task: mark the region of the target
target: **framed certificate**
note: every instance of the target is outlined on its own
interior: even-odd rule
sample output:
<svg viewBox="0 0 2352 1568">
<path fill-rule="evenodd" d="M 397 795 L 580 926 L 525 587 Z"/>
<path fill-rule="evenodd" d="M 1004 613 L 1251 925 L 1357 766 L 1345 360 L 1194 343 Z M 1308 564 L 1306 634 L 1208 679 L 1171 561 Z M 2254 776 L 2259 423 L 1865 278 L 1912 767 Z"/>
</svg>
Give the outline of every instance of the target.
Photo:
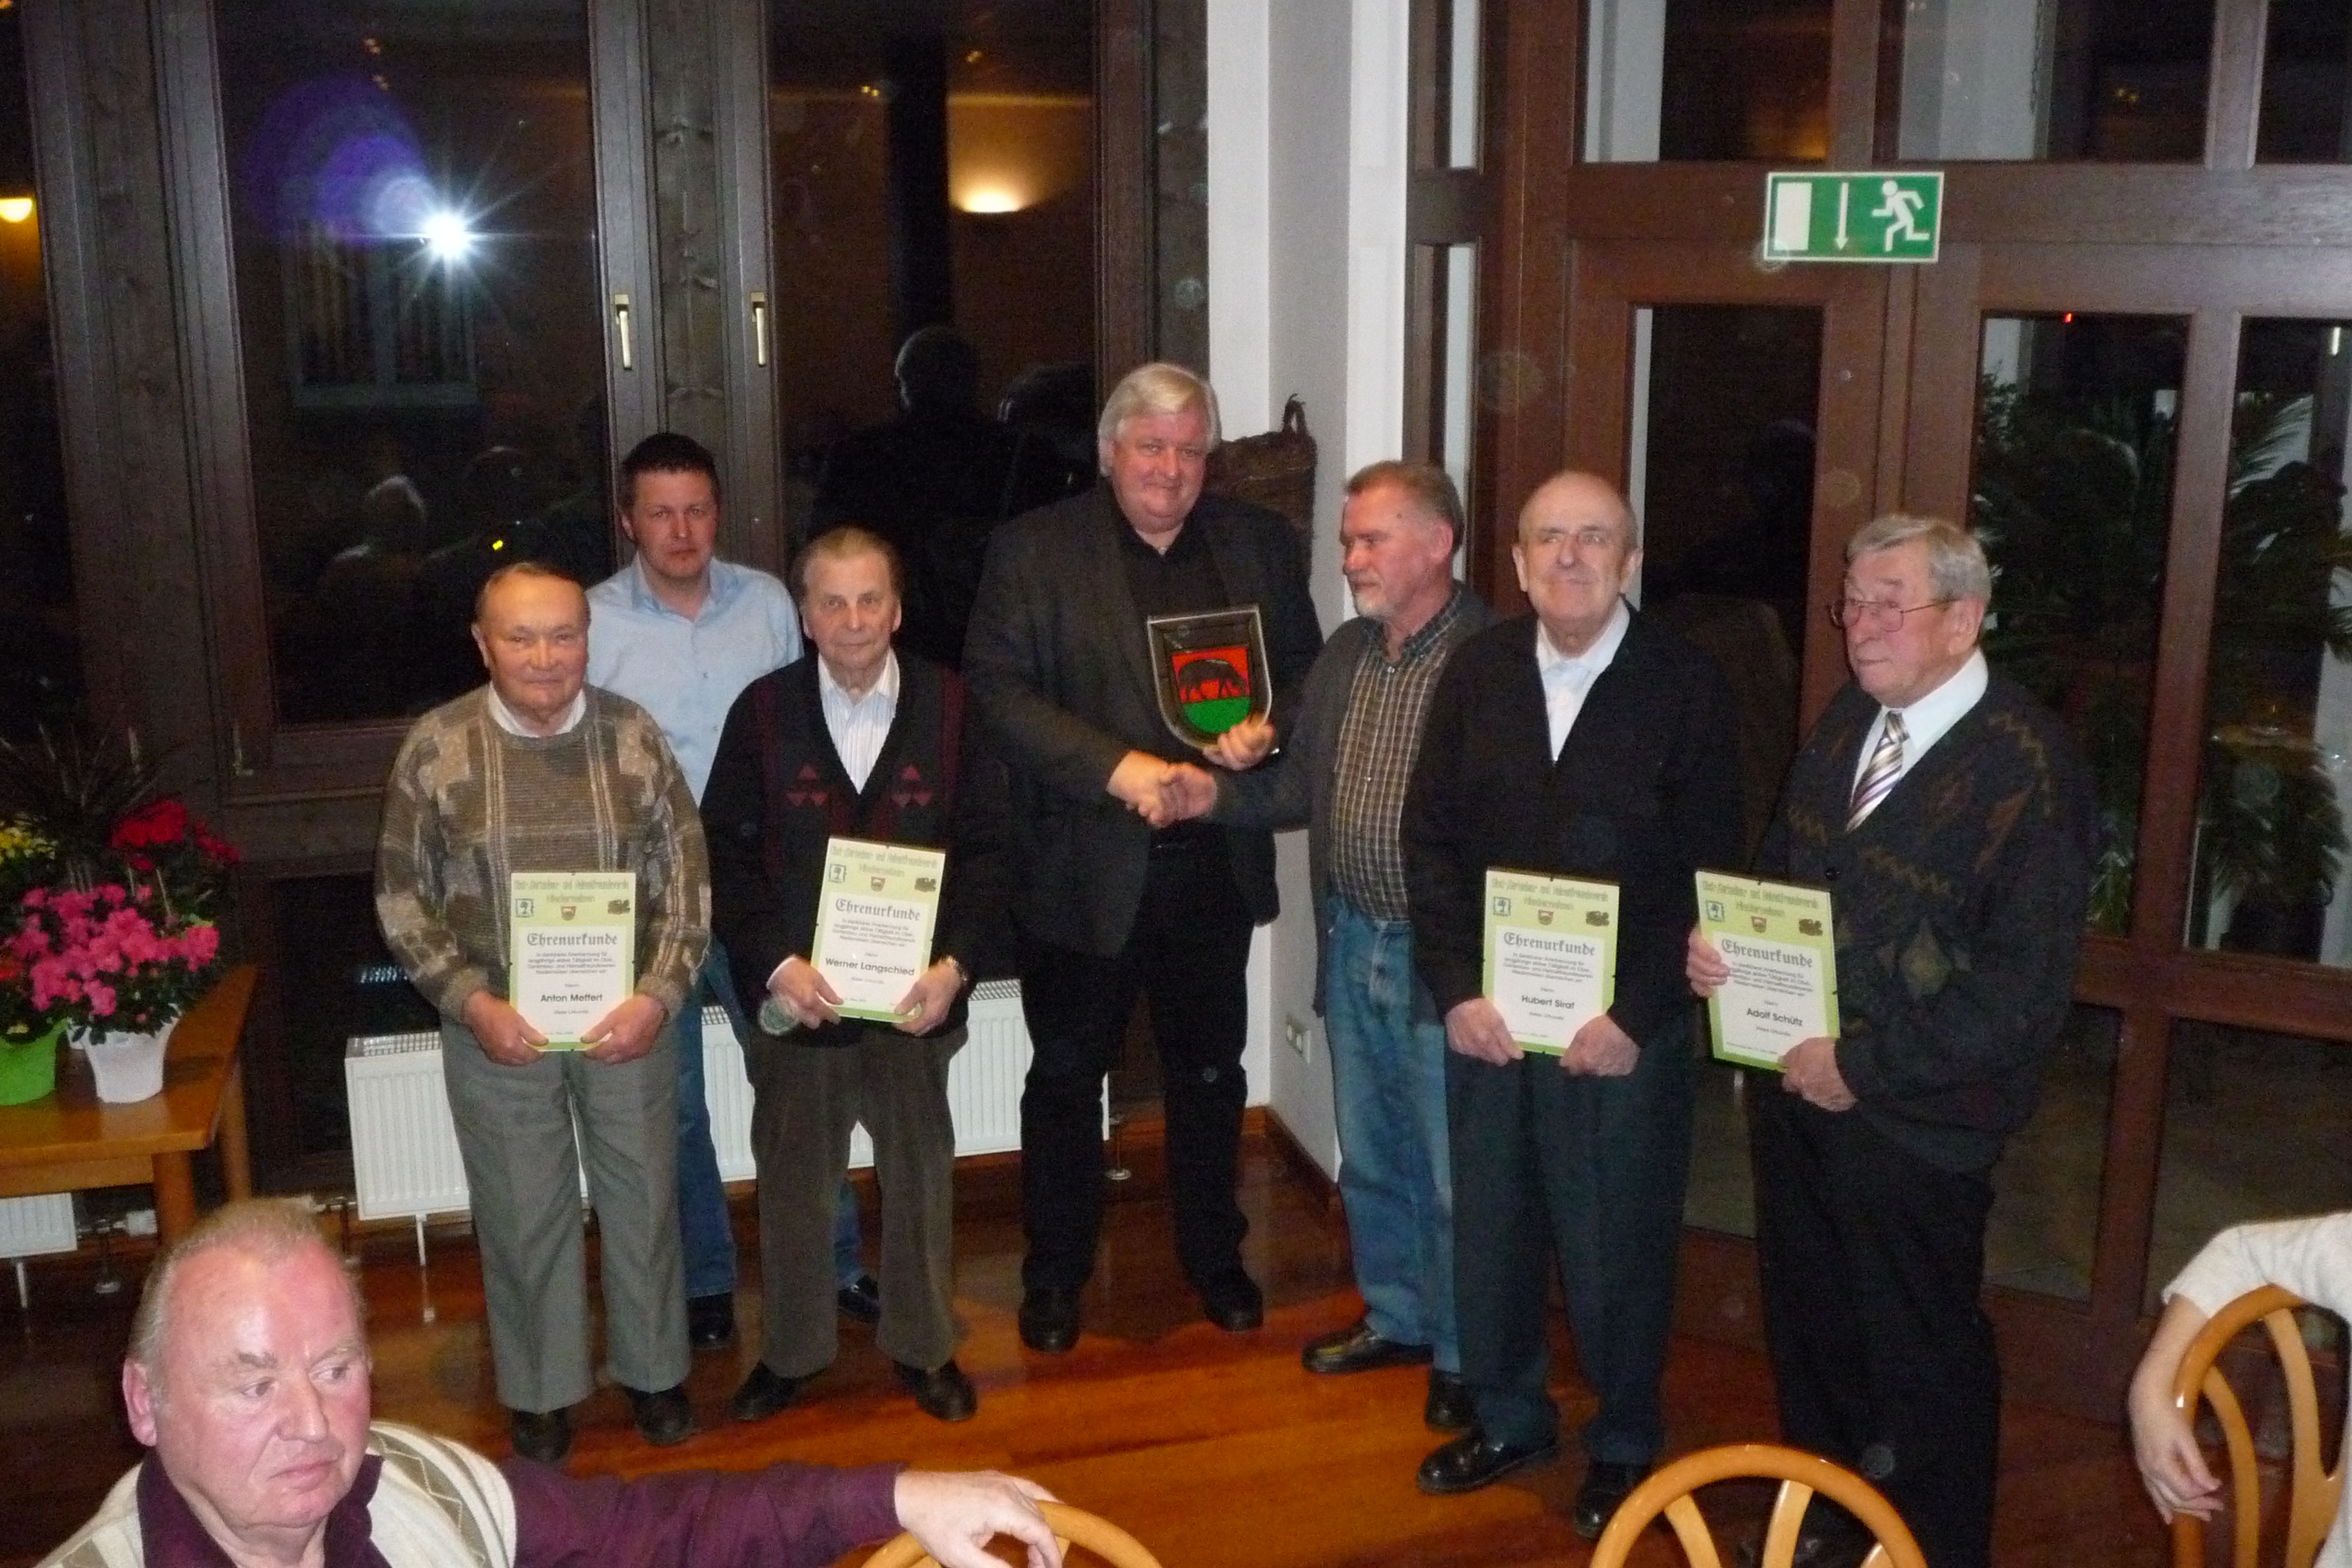
<svg viewBox="0 0 2352 1568">
<path fill-rule="evenodd" d="M 916 979 L 929 967 L 946 856 L 944 851 L 841 837 L 828 838 L 811 962 L 842 999 L 835 1009 L 844 1016 L 895 1024 L 903 1016 L 897 1010 Z"/>
<path fill-rule="evenodd" d="M 509 1001 L 546 1039 L 546 1049 L 578 1048 L 583 1036 L 635 990 L 636 877 L 625 872 L 510 872 Z"/>
<path fill-rule="evenodd" d="M 1696 875 L 1700 930 L 1730 965 L 1731 976 L 1707 1002 L 1714 1056 L 1726 1062 L 1778 1070 L 1788 1049 L 1808 1038 L 1838 1036 L 1839 1026 L 1831 894 L 1826 889 L 1702 870 Z"/>
<path fill-rule="evenodd" d="M 1608 1008 L 1613 999 L 1619 894 L 1617 885 L 1489 868 L 1486 875 L 1484 992 L 1500 1012 L 1522 1049 L 1557 1054 L 1564 1052 L 1582 1025 Z"/>
</svg>

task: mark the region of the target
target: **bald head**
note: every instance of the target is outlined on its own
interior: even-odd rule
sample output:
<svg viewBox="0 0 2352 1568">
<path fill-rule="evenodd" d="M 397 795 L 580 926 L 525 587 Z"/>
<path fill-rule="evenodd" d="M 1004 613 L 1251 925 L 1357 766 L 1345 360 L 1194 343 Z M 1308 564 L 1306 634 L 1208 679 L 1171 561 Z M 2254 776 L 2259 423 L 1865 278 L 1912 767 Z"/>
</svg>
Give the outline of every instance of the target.
<svg viewBox="0 0 2352 1568">
<path fill-rule="evenodd" d="M 1622 496 L 1608 481 L 1590 473 L 1569 471 L 1552 477 L 1532 493 L 1521 510 L 1513 558 L 1521 588 L 1527 594 L 1554 648 L 1570 657 L 1582 652 L 1607 626 L 1641 563 L 1637 521 Z"/>
</svg>

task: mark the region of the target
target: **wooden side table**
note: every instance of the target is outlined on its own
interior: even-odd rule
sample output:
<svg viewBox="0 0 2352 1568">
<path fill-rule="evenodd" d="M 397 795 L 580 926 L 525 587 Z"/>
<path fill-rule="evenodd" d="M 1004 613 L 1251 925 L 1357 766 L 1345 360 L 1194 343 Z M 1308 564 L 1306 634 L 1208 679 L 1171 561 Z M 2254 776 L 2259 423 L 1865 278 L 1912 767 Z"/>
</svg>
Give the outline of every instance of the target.
<svg viewBox="0 0 2352 1568">
<path fill-rule="evenodd" d="M 234 1199 L 252 1194 L 238 1047 L 257 976 L 250 963 L 228 970 L 207 995 L 182 1017 L 167 1046 L 163 1093 L 132 1105 L 99 1101 L 90 1071 L 83 1062 L 61 1063 L 56 1094 L 29 1104 L 0 1107 L 0 1198 L 152 1182 L 154 1190 L 159 1239 L 166 1245 L 191 1227 L 196 1216 L 190 1155 L 218 1142 L 227 1191 Z"/>
</svg>

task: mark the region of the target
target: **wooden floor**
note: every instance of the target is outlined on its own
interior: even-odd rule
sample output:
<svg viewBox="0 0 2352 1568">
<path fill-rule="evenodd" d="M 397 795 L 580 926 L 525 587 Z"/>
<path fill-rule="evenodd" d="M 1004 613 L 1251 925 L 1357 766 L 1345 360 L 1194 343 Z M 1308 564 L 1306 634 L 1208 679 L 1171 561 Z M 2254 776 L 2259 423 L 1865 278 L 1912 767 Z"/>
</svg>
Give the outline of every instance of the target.
<svg viewBox="0 0 2352 1568">
<path fill-rule="evenodd" d="M 1347 1277 L 1345 1232 L 1321 1194 L 1255 1134 L 1245 1149 L 1244 1201 L 1253 1221 L 1247 1258 L 1267 1288 L 1269 1316 L 1262 1331 L 1230 1336 L 1202 1321 L 1171 1256 L 1166 1210 L 1139 1168 L 1135 1198 L 1113 1205 L 1079 1349 L 1059 1359 L 1027 1354 L 1015 1336 L 1020 1242 L 1004 1168 L 969 1173 L 960 1182 L 959 1307 L 969 1331 L 959 1356 L 982 1394 L 978 1417 L 950 1428 L 914 1411 L 865 1329 L 845 1323 L 842 1356 L 798 1406 L 757 1427 L 726 1425 L 726 1400 L 757 1350 L 740 1344 L 698 1358 L 689 1385 L 706 1433 L 658 1453 L 637 1442 L 619 1393 L 606 1388 L 576 1411 L 575 1473 L 755 1465 L 780 1458 L 849 1463 L 903 1458 L 929 1467 L 1012 1468 L 1127 1525 L 1172 1568 L 1579 1564 L 1590 1555 L 1565 1521 L 1581 1462 L 1574 1458 L 1462 1499 L 1428 1500 L 1412 1488 L 1412 1469 L 1436 1439 L 1419 1421 L 1425 1374 L 1412 1368 L 1346 1378 L 1310 1378 L 1297 1363 L 1304 1341 L 1350 1321 L 1360 1309 Z M 34 1261 L 31 1312 L 0 1300 L 0 1568 L 31 1563 L 69 1532 L 139 1453 L 119 1411 L 118 1364 L 133 1292 L 95 1296 L 98 1269 L 87 1249 L 77 1258 Z M 474 1251 L 462 1235 L 436 1236 L 423 1273 L 406 1232 L 378 1232 L 361 1247 L 376 1359 L 376 1410 L 504 1454 L 504 1421 L 492 1391 Z M 1997 1561 L 2005 1566 L 2163 1563 L 2164 1542 L 2115 1429 L 2018 1406 L 2008 1412 Z M 1676 1449 L 1773 1433 L 1767 1369 L 1755 1352 L 1688 1338 L 1676 1342 L 1667 1394 Z M 1727 1539 L 1760 1514 L 1764 1497 L 1750 1489 L 1709 1503 Z M 1570 1422 L 1590 1404 L 1558 1361 L 1554 1384 Z M 1653 1531 L 1636 1562 L 1680 1563 L 1669 1537 Z M 757 1321 L 756 1278 L 740 1297 L 746 1323 Z M 749 1202 L 738 1201 L 738 1229 L 750 1240 Z"/>
</svg>

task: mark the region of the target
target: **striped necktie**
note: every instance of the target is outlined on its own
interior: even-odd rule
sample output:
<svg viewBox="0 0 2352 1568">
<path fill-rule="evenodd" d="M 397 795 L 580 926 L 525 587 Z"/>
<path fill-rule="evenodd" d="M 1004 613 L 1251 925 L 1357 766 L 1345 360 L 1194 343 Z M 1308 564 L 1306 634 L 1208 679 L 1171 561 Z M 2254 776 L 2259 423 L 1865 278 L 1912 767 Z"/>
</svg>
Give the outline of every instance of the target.
<svg viewBox="0 0 2352 1568">
<path fill-rule="evenodd" d="M 1853 790 L 1846 828 L 1851 830 L 1864 821 L 1891 790 L 1903 773 L 1903 753 L 1907 733 L 1900 714 L 1891 710 L 1886 714 L 1883 733 Z"/>
</svg>

